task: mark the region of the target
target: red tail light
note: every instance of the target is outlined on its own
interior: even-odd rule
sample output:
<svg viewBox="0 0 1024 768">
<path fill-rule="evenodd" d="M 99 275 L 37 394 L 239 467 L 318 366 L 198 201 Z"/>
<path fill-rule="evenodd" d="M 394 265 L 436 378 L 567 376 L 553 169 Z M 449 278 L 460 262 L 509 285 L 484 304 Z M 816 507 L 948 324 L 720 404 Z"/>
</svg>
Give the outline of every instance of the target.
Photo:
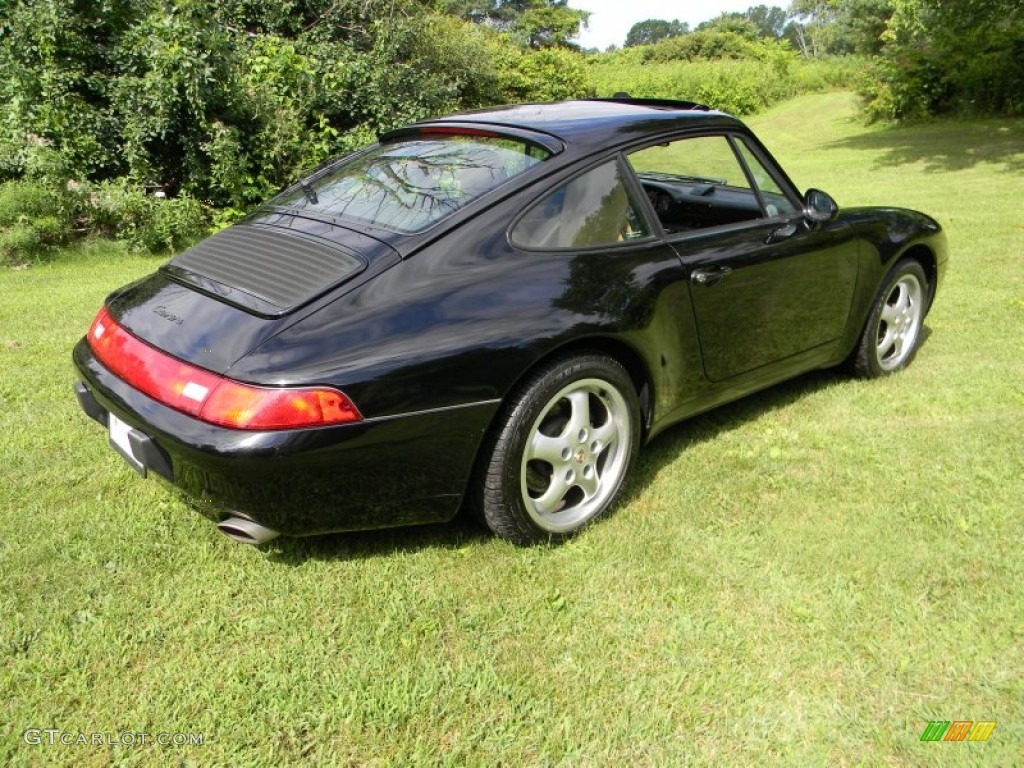
<svg viewBox="0 0 1024 768">
<path fill-rule="evenodd" d="M 362 417 L 355 405 L 340 391 L 330 388 L 272 388 L 244 384 L 182 362 L 136 338 L 114 321 L 104 307 L 97 315 L 90 328 L 87 340 L 98 360 L 116 375 L 159 402 L 209 423 L 245 430 L 270 430 L 332 425 L 361 421 Z"/>
</svg>

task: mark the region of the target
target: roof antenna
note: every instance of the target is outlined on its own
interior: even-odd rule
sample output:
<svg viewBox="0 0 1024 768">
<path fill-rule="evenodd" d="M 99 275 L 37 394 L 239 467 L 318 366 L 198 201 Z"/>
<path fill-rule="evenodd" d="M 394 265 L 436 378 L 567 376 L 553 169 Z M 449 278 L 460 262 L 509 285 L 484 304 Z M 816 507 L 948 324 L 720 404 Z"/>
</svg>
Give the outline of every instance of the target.
<svg viewBox="0 0 1024 768">
<path fill-rule="evenodd" d="M 630 99 L 631 97 L 629 93 L 623 91 L 619 91 L 614 94 L 612 98 L 615 99 Z"/>
</svg>

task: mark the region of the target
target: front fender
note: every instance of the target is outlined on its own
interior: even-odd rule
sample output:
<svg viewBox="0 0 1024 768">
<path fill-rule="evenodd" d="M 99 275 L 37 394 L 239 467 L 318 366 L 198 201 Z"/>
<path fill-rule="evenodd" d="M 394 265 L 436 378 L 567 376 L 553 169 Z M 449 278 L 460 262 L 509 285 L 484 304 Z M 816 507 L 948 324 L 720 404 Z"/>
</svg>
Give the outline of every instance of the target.
<svg viewBox="0 0 1024 768">
<path fill-rule="evenodd" d="M 847 222 L 862 240 L 873 249 L 873 255 L 880 266 L 887 267 L 913 247 L 919 245 L 927 248 L 938 264 L 945 264 L 948 258 L 946 238 L 941 226 L 937 221 L 923 213 L 909 209 L 874 207 L 844 209 L 840 215 L 841 220 Z"/>
</svg>

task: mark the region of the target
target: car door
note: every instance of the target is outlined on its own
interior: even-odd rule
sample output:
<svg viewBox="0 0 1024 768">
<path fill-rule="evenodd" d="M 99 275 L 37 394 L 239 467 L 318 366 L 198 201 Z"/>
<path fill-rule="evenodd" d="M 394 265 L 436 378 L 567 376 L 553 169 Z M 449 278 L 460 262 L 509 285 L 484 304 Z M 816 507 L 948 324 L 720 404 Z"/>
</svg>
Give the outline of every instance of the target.
<svg viewBox="0 0 1024 768">
<path fill-rule="evenodd" d="M 843 334 L 856 285 L 859 248 L 849 228 L 837 221 L 814 225 L 803 216 L 799 200 L 782 175 L 740 135 L 721 134 L 684 137 L 626 154 L 687 274 L 705 372 L 711 382 L 722 382 L 836 343 Z"/>
</svg>

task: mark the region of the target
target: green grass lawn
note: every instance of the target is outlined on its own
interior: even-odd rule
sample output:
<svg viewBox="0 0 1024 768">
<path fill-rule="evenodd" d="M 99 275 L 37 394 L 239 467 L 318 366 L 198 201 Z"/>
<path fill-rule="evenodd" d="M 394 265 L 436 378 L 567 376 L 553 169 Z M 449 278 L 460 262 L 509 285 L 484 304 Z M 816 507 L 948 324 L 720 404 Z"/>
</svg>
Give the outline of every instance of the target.
<svg viewBox="0 0 1024 768">
<path fill-rule="evenodd" d="M 1024 765 L 1024 515 L 1024 214 L 1024 121 L 991 119 L 888 130 L 859 123 L 851 95 L 828 94 L 797 98 L 751 121 L 800 187 L 822 186 L 844 204 L 890 204 L 923 209 L 948 228 L 952 260 L 916 363 L 899 376 L 865 383 L 826 372 L 806 377 L 673 428 L 643 453 L 629 499 L 614 515 L 563 547 L 520 549 L 487 536 L 471 523 L 273 543 L 262 551 L 230 542 L 156 482 L 140 480 L 110 448 L 101 429 L 80 413 L 72 395 L 70 353 L 107 292 L 160 264 L 103 243 L 65 254 L 53 263 L 0 272 L 0 764 L 5 765 L 557 765 Z M 202 746 L 27 745 L 26 728 L 90 733 L 203 733 Z M 928 720 L 997 720 L 988 743 L 921 743 Z"/>
</svg>

